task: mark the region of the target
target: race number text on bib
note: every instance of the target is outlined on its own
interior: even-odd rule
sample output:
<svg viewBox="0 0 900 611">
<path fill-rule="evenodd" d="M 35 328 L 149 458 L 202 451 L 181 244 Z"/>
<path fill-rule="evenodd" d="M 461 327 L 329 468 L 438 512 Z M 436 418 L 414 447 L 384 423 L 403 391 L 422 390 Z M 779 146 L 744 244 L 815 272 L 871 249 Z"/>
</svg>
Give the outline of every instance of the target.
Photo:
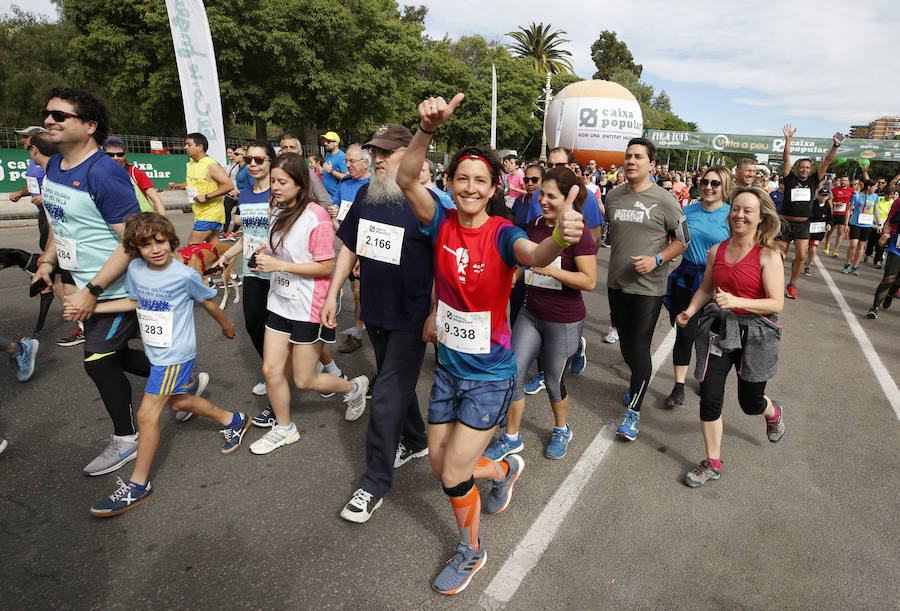
<svg viewBox="0 0 900 611">
<path fill-rule="evenodd" d="M 399 266 L 405 228 L 390 225 L 360 218 L 357 235 L 356 253 L 361 256 Z"/>
<path fill-rule="evenodd" d="M 811 200 L 811 190 L 808 188 L 801 188 L 797 187 L 790 190 L 791 196 L 791 202 L 802 202 Z"/>
<path fill-rule="evenodd" d="M 526 285 L 553 290 L 562 290 L 563 286 L 560 281 L 549 276 L 537 273 L 530 269 L 525 270 L 524 278 Z M 559 256 L 547 267 L 554 267 L 561 270 L 561 257 Z"/>
<path fill-rule="evenodd" d="M 348 213 L 353 201 L 347 200 L 342 200 L 337 214 L 336 216 L 336 220 L 343 221 Z"/>
<path fill-rule="evenodd" d="M 463 312 L 455 309 L 439 300 L 437 311 L 437 338 L 439 342 L 448 348 L 460 352 L 470 354 L 490 354 L 490 311 L 478 312 Z"/>
<path fill-rule="evenodd" d="M 864 227 L 869 227 L 873 225 L 874 219 L 874 214 L 870 213 L 869 214 L 859 213 L 857 225 Z"/>
<path fill-rule="evenodd" d="M 810 225 L 810 230 L 809 228 L 810 233 L 821 233 L 826 231 L 826 221 L 821 221 L 819 222 L 811 222 Z"/>
<path fill-rule="evenodd" d="M 190 187 L 186 187 L 187 197 L 189 204 L 193 204 L 197 203 L 194 199 L 198 194 L 197 190 Z"/>
<path fill-rule="evenodd" d="M 280 271 L 272 272 L 271 279 L 271 283 L 276 294 L 286 299 L 295 300 L 299 299 L 300 294 L 299 275 Z"/>
<path fill-rule="evenodd" d="M 39 183 L 37 178 L 33 176 L 26 176 L 27 190 L 32 194 L 40 194 L 40 188 Z"/>
<path fill-rule="evenodd" d="M 77 254 L 77 241 L 72 238 L 63 237 L 59 235 L 54 235 L 55 244 L 58 258 L 58 262 L 61 268 L 72 271 L 81 271 L 78 261 Z"/>
<path fill-rule="evenodd" d="M 137 314 L 142 340 L 145 345 L 154 347 L 167 348 L 172 346 L 173 324 L 173 313 L 169 311 L 156 311 L 137 309 Z"/>
<path fill-rule="evenodd" d="M 243 245 L 245 258 L 249 260 L 259 249 L 266 245 L 266 238 L 251 236 L 245 233 L 243 238 L 244 242 Z"/>
</svg>

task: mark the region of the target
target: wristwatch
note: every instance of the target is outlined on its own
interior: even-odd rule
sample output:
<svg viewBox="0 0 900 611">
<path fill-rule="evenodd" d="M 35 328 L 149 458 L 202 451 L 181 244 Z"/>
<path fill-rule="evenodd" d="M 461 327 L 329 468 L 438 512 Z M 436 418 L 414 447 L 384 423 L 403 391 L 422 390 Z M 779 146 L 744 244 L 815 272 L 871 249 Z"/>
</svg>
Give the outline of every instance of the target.
<svg viewBox="0 0 900 611">
<path fill-rule="evenodd" d="M 655 256 L 657 267 L 661 266 L 664 264 L 664 260 L 657 254 L 653 256 Z"/>
<path fill-rule="evenodd" d="M 104 289 L 101 287 L 93 284 L 89 282 L 85 286 L 94 297 L 99 297 L 103 293 Z"/>
</svg>

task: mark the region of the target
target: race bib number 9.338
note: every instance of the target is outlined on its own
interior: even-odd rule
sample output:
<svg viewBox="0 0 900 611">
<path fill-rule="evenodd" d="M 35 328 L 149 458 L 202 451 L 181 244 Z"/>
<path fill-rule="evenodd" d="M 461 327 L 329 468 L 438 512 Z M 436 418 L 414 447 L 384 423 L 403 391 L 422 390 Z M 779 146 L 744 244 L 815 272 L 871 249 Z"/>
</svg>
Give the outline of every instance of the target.
<svg viewBox="0 0 900 611">
<path fill-rule="evenodd" d="M 173 313 L 169 311 L 154 311 L 138 309 L 137 314 L 140 330 L 142 340 L 145 345 L 154 347 L 167 348 L 172 346 L 173 324 Z"/>
<path fill-rule="evenodd" d="M 463 312 L 455 309 L 439 300 L 437 311 L 437 338 L 439 342 L 448 348 L 460 352 L 470 354 L 490 354 L 490 311 L 478 312 Z"/>
</svg>

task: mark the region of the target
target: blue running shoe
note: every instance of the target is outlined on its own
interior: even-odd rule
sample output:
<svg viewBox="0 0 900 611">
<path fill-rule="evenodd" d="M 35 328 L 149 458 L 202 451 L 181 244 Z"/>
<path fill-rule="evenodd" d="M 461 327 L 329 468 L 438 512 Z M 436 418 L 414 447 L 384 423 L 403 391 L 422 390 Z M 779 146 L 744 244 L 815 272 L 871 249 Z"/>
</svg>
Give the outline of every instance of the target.
<svg viewBox="0 0 900 611">
<path fill-rule="evenodd" d="M 514 441 L 509 438 L 505 432 L 499 436 L 496 442 L 485 451 L 483 456 L 492 460 L 503 460 L 507 455 L 521 452 L 524 448 L 524 444 L 521 437 Z"/>
<path fill-rule="evenodd" d="M 582 336 L 580 339 L 579 347 L 572 359 L 571 370 L 572 375 L 579 375 L 584 371 L 587 362 L 586 357 L 586 339 Z"/>
<path fill-rule="evenodd" d="M 487 514 L 498 514 L 505 510 L 511 499 L 512 490 L 514 484 L 524 470 L 524 460 L 518 455 L 512 454 L 505 458 L 505 462 L 509 465 L 507 476 L 502 480 L 492 482 L 492 489 L 484 503 L 484 508 Z"/>
<path fill-rule="evenodd" d="M 36 355 L 39 347 L 39 342 L 35 339 L 22 339 L 19 343 L 22 348 L 22 353 L 17 356 L 14 359 L 17 370 L 17 377 L 19 381 L 24 382 L 31 378 L 34 372 Z"/>
<path fill-rule="evenodd" d="M 239 422 L 234 426 L 228 426 L 219 431 L 225 438 L 225 442 L 221 449 L 221 454 L 230 454 L 236 451 L 240 445 L 244 434 L 250 425 L 250 418 L 242 412 L 238 412 Z"/>
<path fill-rule="evenodd" d="M 544 373 L 543 371 L 538 371 L 524 387 L 525 394 L 532 395 L 536 394 L 546 388 Z"/>
<path fill-rule="evenodd" d="M 134 508 L 149 499 L 151 495 L 151 485 L 148 480 L 146 487 L 143 491 L 139 491 L 135 485 L 131 482 L 127 483 L 123 482 L 121 478 L 116 478 L 119 486 L 113 494 L 91 508 L 91 514 L 97 517 L 109 517 L 117 515 Z"/>
<path fill-rule="evenodd" d="M 483 567 L 486 562 L 486 555 L 479 536 L 479 550 L 474 550 L 461 543 L 457 545 L 451 558 L 433 582 L 433 589 L 441 594 L 448 595 L 456 594 L 464 590 L 469 584 L 475 573 Z"/>
<path fill-rule="evenodd" d="M 639 412 L 627 408 L 617 429 L 617 434 L 632 442 L 636 437 L 638 433 L 640 421 L 640 417 Z"/>
<path fill-rule="evenodd" d="M 561 459 L 567 455 L 567 446 L 574 436 L 571 428 L 567 425 L 565 429 L 554 428 L 550 441 L 544 453 L 545 457 L 556 460 Z"/>
</svg>

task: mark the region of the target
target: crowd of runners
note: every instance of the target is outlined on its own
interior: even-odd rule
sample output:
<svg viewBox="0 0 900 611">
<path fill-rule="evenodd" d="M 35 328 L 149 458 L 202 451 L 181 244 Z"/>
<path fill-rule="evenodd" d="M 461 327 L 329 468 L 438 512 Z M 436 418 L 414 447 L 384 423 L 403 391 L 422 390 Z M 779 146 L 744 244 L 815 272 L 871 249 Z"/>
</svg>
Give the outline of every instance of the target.
<svg viewBox="0 0 900 611">
<path fill-rule="evenodd" d="M 39 209 L 41 258 L 33 280 L 38 290 L 53 291 L 64 301 L 64 319 L 78 325 L 63 344 L 83 343 L 85 372 L 96 387 L 112 422 L 113 438 L 83 473 L 101 477 L 135 460 L 132 474 L 89 510 L 98 518 L 122 514 L 152 498 L 151 471 L 160 436 L 160 415 L 167 403 L 181 423 L 196 414 L 220 423 L 223 455 L 236 452 L 251 425 L 265 429 L 249 450 L 264 455 L 301 440 L 291 409 L 291 387 L 343 398 L 346 420 L 357 420 L 369 406 L 364 473 L 339 515 L 350 522 L 367 522 L 390 491 L 395 468 L 427 455 L 459 528 L 459 539 L 432 586 L 444 595 L 460 592 L 487 560 L 479 516 L 503 513 L 524 470 L 522 427 L 527 395 L 547 391 L 553 424 L 542 455 L 563 460 L 575 436 L 568 419 L 567 385 L 587 367 L 584 292 L 606 284 L 612 326 L 603 341 L 618 344 L 629 374 L 616 434 L 624 441 L 636 440 L 652 371 L 651 343 L 663 305 L 677 332 L 672 358 L 675 383 L 664 404 L 671 409 L 686 404 L 685 381 L 693 353 L 699 392 L 699 421 L 707 455 L 682 480 L 692 488 L 721 477 L 724 387 L 734 366 L 740 407 L 774 444 L 785 434 L 784 406 L 766 394 L 766 383 L 776 375 L 782 329 L 777 320 L 787 298 L 797 299 L 799 275 L 811 276 L 820 242 L 825 256 L 838 257 L 842 241 L 849 238 L 843 272 L 856 274 L 869 256 L 883 271 L 868 318 L 889 307 L 900 286 L 900 176 L 857 180 L 827 174 L 842 137 L 817 167 L 808 158 L 791 163 L 792 126 L 784 127 L 786 143 L 780 179 L 759 169 L 754 159 L 741 160 L 735 168 L 705 166 L 687 176 L 656 163 L 656 147 L 643 137 L 629 141 L 621 167 L 580 166 L 566 148 L 551 149 L 546 163 L 521 164 L 515 154 L 500 159 L 488 146 L 466 146 L 455 153 L 446 168 L 425 158 L 433 137 L 465 98 L 428 98 L 419 105 L 416 133 L 399 124 L 383 124 L 367 142 L 345 145 L 333 130 L 321 136 L 325 156 L 306 160 L 296 137 L 288 134 L 275 146 L 262 140 L 228 150 L 232 164 L 224 168 L 207 155 L 208 142 L 199 132 L 186 135 L 187 179 L 168 188 L 185 191 L 195 219 L 186 243 L 190 253 L 217 239 L 226 242 L 210 270 L 239 263 L 245 331 L 240 333 L 214 300 L 217 291 L 176 255 L 180 241 L 152 184 L 128 159 L 123 141 L 111 135 L 104 104 L 86 91 L 62 88 L 50 92 L 41 125 L 20 131 L 32 159 L 27 186 L 9 199 L 30 196 Z M 202 397 L 210 376 L 195 369 L 194 303 L 216 320 L 225 336 L 257 352 L 260 378 L 248 391 L 268 398 L 269 406 L 257 415 L 228 411 Z M 376 361 L 376 377 L 348 376 L 331 356 L 344 283 L 351 281 L 355 320 L 338 350 L 357 351 L 367 336 Z M 39 341 L 0 339 L 23 383 L 34 374 Z M 425 421 L 415 391 L 429 342 L 436 345 L 437 360 Z M 139 409 L 134 410 L 128 373 L 147 379 Z M 598 280 L 596 255 L 599 247 L 610 248 L 608 275 Z M 490 479 L 490 493 L 482 500 L 475 478 Z M 792 242 L 795 248 L 787 284 L 783 267 Z M 128 345 L 140 336 L 142 349 Z"/>
</svg>

